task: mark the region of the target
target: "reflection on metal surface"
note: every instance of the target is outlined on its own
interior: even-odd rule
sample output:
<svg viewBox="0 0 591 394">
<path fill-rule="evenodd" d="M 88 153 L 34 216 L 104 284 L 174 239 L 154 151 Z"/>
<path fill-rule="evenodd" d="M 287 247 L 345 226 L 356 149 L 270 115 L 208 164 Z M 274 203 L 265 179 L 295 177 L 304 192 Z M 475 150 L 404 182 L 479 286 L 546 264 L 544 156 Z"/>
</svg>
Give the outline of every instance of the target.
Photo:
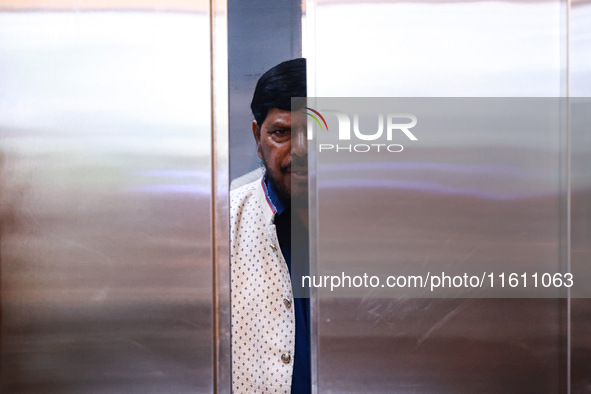
<svg viewBox="0 0 591 394">
<path fill-rule="evenodd" d="M 591 97 L 591 39 L 590 35 L 591 17 L 591 1 L 587 0 L 572 0 L 571 4 L 569 18 L 569 74 L 570 85 L 569 87 L 570 95 L 574 97 Z"/>
<path fill-rule="evenodd" d="M 358 392 L 361 385 L 364 392 L 392 392 L 447 393 L 470 392 L 511 393 L 560 393 L 557 353 L 561 344 L 557 341 L 560 304 L 565 300 L 541 299 L 502 300 L 466 299 L 461 300 L 445 299 L 396 300 L 370 299 L 335 299 L 321 303 L 319 327 L 321 334 L 321 346 L 319 350 L 319 392 Z"/>
<path fill-rule="evenodd" d="M 578 106 L 571 109 L 571 262 L 572 270 L 583 283 L 591 284 L 591 277 L 589 270 L 591 259 L 591 248 L 589 247 L 591 238 L 591 134 L 589 126 L 591 122 L 591 113 L 583 106 Z M 570 15 L 570 94 L 577 97 L 591 97 L 591 2 L 587 0 L 574 0 L 572 4 Z M 591 335 L 591 299 L 581 299 L 573 298 L 571 305 L 571 333 L 572 355 L 571 359 L 572 393 L 588 393 L 591 389 Z"/>
<path fill-rule="evenodd" d="M 214 197 L 212 209 L 213 216 L 214 264 L 214 354 L 214 392 L 219 393 L 227 393 L 231 391 L 231 325 L 230 292 L 229 229 L 230 225 L 229 216 L 229 175 L 228 88 L 227 11 L 227 5 L 225 1 L 213 1 L 210 17 L 212 50 L 212 193 Z"/>
<path fill-rule="evenodd" d="M 320 239 L 318 246 L 318 270 L 321 275 L 344 271 L 348 275 L 420 275 L 424 278 L 444 272 L 448 275 L 477 275 L 477 281 L 484 275 L 517 272 L 560 272 L 559 262 L 566 260 L 560 244 L 564 229 L 561 213 L 566 209 L 560 179 L 566 177 L 561 160 L 566 148 L 559 135 L 567 129 L 560 116 L 564 100 L 548 98 L 385 98 L 377 99 L 315 98 L 315 106 L 327 116 L 329 132 L 318 132 L 318 147 L 325 147 L 317 154 L 316 167 L 318 220 Z M 554 289 L 530 286 L 517 289 L 502 289 L 486 276 L 486 285 L 467 291 L 464 287 L 439 289 L 434 293 L 428 287 L 378 288 L 366 287 L 319 290 L 321 295 L 336 296 L 356 294 L 389 297 L 552 297 L 560 294 Z M 337 124 L 335 116 L 322 111 L 330 107 L 345 114 L 358 113 L 364 127 L 375 126 L 375 112 L 384 113 L 390 109 L 415 116 L 419 123 L 412 130 L 419 140 L 411 141 L 403 133 L 370 141 L 359 140 L 353 135 L 349 141 L 339 139 L 343 126 Z M 392 142 L 405 149 L 401 152 L 391 153 L 386 148 Z"/>
<path fill-rule="evenodd" d="M 448 99 L 415 99 L 416 105 L 410 112 L 433 127 L 415 128 L 420 140 L 399 154 L 382 153 L 369 158 L 369 154 L 317 153 L 316 170 L 317 191 L 318 245 L 318 269 L 320 274 L 344 272 L 349 275 L 421 275 L 445 272 L 450 275 L 465 272 L 560 272 L 565 252 L 560 246 L 563 235 L 564 202 L 560 179 L 565 176 L 560 159 L 565 149 L 557 130 L 565 130 L 551 123 L 544 127 L 524 128 L 518 137 L 510 127 L 498 129 L 494 120 L 478 109 L 480 103 L 494 101 L 497 108 L 510 99 Z M 492 392 L 523 392 L 529 388 L 534 392 L 559 392 L 564 378 L 563 327 L 566 322 L 561 315 L 565 300 L 425 300 L 396 298 L 408 289 L 344 289 L 340 291 L 364 291 L 362 299 L 334 300 L 319 298 L 318 391 L 358 392 L 362 376 L 375 377 L 362 382 L 364 391 L 473 392 L 488 389 Z M 523 113 L 525 108 L 514 101 L 497 112 L 504 123 L 512 121 L 508 107 Z M 427 115 L 433 107 L 448 115 L 446 122 L 434 120 Z M 458 123 L 467 114 L 492 124 Z M 359 373 L 335 378 L 345 366 Z M 401 98 L 395 108 L 405 113 L 409 110 Z M 551 99 L 533 99 L 558 109 Z M 460 289 L 462 297 L 471 297 L 470 289 Z M 441 291 L 431 297 L 446 297 L 448 293 Z M 548 110 L 549 119 L 560 121 Z M 532 328 L 531 321 L 541 322 Z"/>
<path fill-rule="evenodd" d="M 63 11 L 106 10 L 110 11 L 117 10 L 154 11 L 158 12 L 167 11 L 192 11 L 208 13 L 208 2 L 197 0 L 109 0 L 3 0 L 0 3 L 0 11 L 21 11 L 56 10 Z"/>
<path fill-rule="evenodd" d="M 30 13 L 0 13 L 0 108 L 0 137 L 2 141 L 2 209 L 7 207 L 4 201 L 18 202 L 9 209 L 15 223 L 2 231 L 2 355 L 1 388 L 3 393 L 103 393 L 210 392 L 213 387 L 211 177 L 209 22 L 206 14 L 110 13 Z"/>
<path fill-rule="evenodd" d="M 309 94 L 318 97 L 403 97 L 440 96 L 551 97 L 565 94 L 565 22 L 562 1 L 503 2 L 379 2 L 321 1 L 312 11 L 315 34 L 306 48 L 313 55 L 315 89 Z M 407 392 L 434 393 L 479 392 L 565 392 L 567 385 L 566 301 L 553 299 L 319 299 L 316 312 L 318 326 L 317 349 L 317 392 Z M 392 166 L 403 180 L 397 187 L 367 189 L 362 181 L 337 190 L 317 179 L 319 218 L 318 242 L 330 242 L 330 229 L 346 231 L 347 226 L 366 229 L 365 238 L 377 248 L 391 241 L 401 250 L 390 259 L 394 267 L 400 259 L 428 265 L 431 260 L 444 258 L 453 261 L 468 256 L 476 265 L 481 261 L 508 260 L 532 266 L 542 261 L 555 271 L 562 270 L 565 256 L 565 135 L 554 135 L 545 140 L 553 152 L 552 159 L 541 163 L 536 149 L 524 149 L 521 143 L 511 146 L 489 134 L 483 144 L 452 146 L 443 142 L 433 147 L 432 155 Z M 514 189 L 490 190 L 491 183 L 502 178 L 507 183 L 526 174 L 503 171 L 508 162 L 520 162 L 516 167 L 554 175 L 544 183 L 544 196 L 524 196 L 514 201 L 460 193 L 441 193 L 440 188 L 459 191 L 482 189 L 494 196 L 506 195 L 525 186 L 515 183 Z M 417 187 L 416 178 L 430 178 L 439 189 Z M 375 209 L 378 201 L 391 201 L 392 212 Z M 481 161 L 487 161 L 489 171 L 479 177 L 469 171 L 482 170 Z M 348 246 L 342 233 L 332 238 L 334 245 Z M 506 237 L 501 245 L 495 236 Z"/>
<path fill-rule="evenodd" d="M 440 96 L 551 97 L 561 95 L 564 61 L 560 57 L 563 33 L 563 23 L 560 0 L 516 2 L 509 1 L 497 2 L 482 1 L 428 2 L 403 1 L 346 3 L 334 2 L 319 2 L 315 12 L 314 54 L 316 59 L 316 91 L 310 94 L 317 97 L 436 97 Z"/>
</svg>

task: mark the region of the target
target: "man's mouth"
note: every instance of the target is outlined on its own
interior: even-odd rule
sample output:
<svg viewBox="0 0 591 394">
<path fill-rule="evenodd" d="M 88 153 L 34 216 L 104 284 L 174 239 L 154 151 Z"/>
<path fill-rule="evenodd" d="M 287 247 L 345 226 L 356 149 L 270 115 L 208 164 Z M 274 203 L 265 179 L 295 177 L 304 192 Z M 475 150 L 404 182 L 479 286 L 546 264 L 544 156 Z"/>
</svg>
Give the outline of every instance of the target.
<svg viewBox="0 0 591 394">
<path fill-rule="evenodd" d="M 307 169 L 303 167 L 292 167 L 290 170 L 290 172 L 294 175 L 302 176 L 306 176 L 307 174 Z"/>
<path fill-rule="evenodd" d="M 303 163 L 299 162 L 294 164 L 294 162 L 289 162 L 289 163 L 281 167 L 282 172 L 307 172 L 307 163 Z"/>
<path fill-rule="evenodd" d="M 282 168 L 283 174 L 289 175 L 294 181 L 301 182 L 307 179 L 308 172 L 307 167 L 300 164 L 294 166 L 293 163 L 289 163 Z"/>
</svg>

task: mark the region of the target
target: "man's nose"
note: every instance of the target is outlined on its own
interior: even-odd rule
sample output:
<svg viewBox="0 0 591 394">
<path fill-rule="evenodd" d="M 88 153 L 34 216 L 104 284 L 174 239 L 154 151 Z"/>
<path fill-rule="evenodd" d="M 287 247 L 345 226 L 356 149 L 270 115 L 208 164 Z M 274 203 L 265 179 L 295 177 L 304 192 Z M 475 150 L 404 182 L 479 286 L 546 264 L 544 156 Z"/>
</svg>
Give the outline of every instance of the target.
<svg viewBox="0 0 591 394">
<path fill-rule="evenodd" d="M 306 132 L 305 128 L 296 130 L 296 132 L 292 134 L 291 149 L 291 154 L 297 156 L 304 157 L 307 153 L 307 143 Z"/>
</svg>

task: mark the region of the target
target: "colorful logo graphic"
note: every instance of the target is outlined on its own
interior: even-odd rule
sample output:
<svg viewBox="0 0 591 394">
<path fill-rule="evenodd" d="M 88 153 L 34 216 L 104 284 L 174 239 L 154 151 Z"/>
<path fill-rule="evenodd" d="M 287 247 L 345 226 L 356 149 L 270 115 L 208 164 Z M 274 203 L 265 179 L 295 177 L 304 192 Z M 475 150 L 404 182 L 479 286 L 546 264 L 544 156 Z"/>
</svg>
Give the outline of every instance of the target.
<svg viewBox="0 0 591 394">
<path fill-rule="evenodd" d="M 327 123 L 322 115 L 317 111 L 311 108 L 307 107 L 304 107 L 308 110 L 312 111 L 314 114 L 313 114 L 306 112 L 306 116 L 307 115 L 311 117 L 317 122 L 321 129 L 322 130 L 324 129 L 318 118 L 319 117 L 321 119 L 325 126 L 327 131 L 328 131 L 328 128 Z M 314 115 L 315 113 L 318 117 L 317 117 Z"/>
</svg>

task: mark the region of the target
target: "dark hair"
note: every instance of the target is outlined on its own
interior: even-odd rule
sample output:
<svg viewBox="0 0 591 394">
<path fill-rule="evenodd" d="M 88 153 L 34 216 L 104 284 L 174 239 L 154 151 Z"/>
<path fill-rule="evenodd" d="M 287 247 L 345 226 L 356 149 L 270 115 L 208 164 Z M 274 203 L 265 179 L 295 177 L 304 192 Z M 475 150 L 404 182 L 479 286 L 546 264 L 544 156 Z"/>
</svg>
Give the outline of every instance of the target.
<svg viewBox="0 0 591 394">
<path fill-rule="evenodd" d="M 307 93 L 306 88 L 306 59 L 302 58 L 298 58 L 283 62 L 266 71 L 260 78 L 257 83 L 251 104 L 251 109 L 256 121 L 260 127 L 264 121 L 269 110 L 273 108 L 284 110 L 291 110 L 291 97 L 306 97 Z"/>
</svg>

